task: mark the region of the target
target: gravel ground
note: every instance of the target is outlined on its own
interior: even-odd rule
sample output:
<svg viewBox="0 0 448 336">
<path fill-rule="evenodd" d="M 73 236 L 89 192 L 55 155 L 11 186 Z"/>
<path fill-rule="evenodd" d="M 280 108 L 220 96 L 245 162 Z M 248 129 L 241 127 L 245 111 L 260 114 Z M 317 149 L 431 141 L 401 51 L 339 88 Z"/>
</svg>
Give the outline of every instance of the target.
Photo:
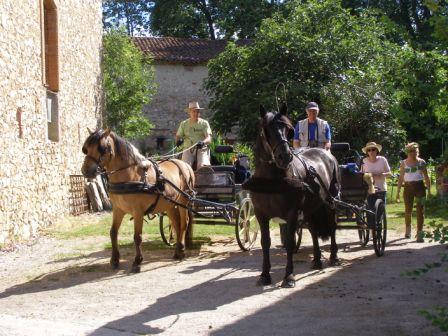
<svg viewBox="0 0 448 336">
<path fill-rule="evenodd" d="M 234 240 L 214 238 L 214 244 L 189 252 L 189 258 L 181 262 L 172 261 L 172 250 L 145 250 L 141 274 L 130 274 L 129 270 L 134 254 L 133 248 L 121 249 L 122 259 L 120 270 L 112 271 L 109 266 L 110 250 L 101 249 L 108 238 L 95 239 L 61 240 L 45 237 L 39 238 L 34 244 L 19 246 L 13 251 L 0 253 L 0 335 L 215 335 L 443 335 L 417 312 L 421 309 L 430 309 L 438 305 L 447 306 L 448 278 L 444 268 L 439 268 L 416 279 L 399 275 L 404 271 L 416 269 L 439 259 L 438 253 L 446 250 L 442 246 L 430 243 L 415 243 L 390 230 L 385 256 L 379 258 L 375 256 L 371 241 L 367 247 L 359 247 L 356 231 L 338 231 L 341 266 L 328 268 L 329 243 L 322 244 L 325 268 L 320 271 L 310 270 L 312 253 L 310 236 L 306 231 L 302 246 L 295 259 L 296 288 L 284 289 L 279 287 L 284 272 L 285 252 L 277 246 L 279 239 L 275 235 L 271 252 L 273 286 L 257 287 L 255 283 L 261 267 L 261 251 L 259 245 L 251 252 L 240 252 Z"/>
</svg>

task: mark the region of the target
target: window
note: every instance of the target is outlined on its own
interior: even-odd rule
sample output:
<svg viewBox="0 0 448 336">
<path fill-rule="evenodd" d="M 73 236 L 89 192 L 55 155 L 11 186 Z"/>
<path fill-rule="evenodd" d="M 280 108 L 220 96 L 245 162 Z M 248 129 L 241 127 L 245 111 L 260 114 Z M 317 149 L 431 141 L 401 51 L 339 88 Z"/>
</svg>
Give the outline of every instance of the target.
<svg viewBox="0 0 448 336">
<path fill-rule="evenodd" d="M 58 21 L 57 8 L 53 0 L 43 0 L 43 11 L 42 20 L 43 24 L 42 29 L 43 41 L 42 45 L 43 49 L 42 53 L 43 65 L 43 81 L 47 91 L 44 104 L 44 111 L 46 112 L 47 126 L 47 139 L 54 141 L 59 141 L 59 113 L 57 92 L 59 91 L 59 72 L 58 49 Z"/>
<path fill-rule="evenodd" d="M 44 25 L 43 30 L 45 51 L 43 56 L 44 60 L 44 68 L 45 74 L 44 79 L 45 85 L 50 91 L 59 92 L 58 46 L 58 22 L 57 9 L 53 0 L 44 0 L 43 12 L 43 17 Z"/>
</svg>

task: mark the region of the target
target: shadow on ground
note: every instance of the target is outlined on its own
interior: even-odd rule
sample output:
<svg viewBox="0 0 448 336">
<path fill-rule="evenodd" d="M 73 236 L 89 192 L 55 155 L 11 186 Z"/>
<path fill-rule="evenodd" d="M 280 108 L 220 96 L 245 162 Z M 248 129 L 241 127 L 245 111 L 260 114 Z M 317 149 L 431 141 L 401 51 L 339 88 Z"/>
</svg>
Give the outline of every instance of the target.
<svg viewBox="0 0 448 336">
<path fill-rule="evenodd" d="M 429 246 L 418 250 L 409 248 L 387 251 L 386 255 L 378 259 L 373 253 L 358 259 L 344 260 L 344 252 L 339 253 L 344 263 L 342 267 L 326 269 L 320 272 L 309 271 L 310 262 L 303 262 L 303 257 L 295 262 L 295 272 L 298 283 L 297 287 L 279 301 L 248 314 L 242 308 L 239 318 L 224 326 L 216 329 L 211 324 L 206 330 L 199 330 L 192 327 L 191 333 L 222 335 L 356 335 L 443 335 L 418 314 L 419 309 L 429 309 L 435 305 L 444 303 L 448 293 L 447 288 L 446 273 L 435 272 L 418 279 L 406 278 L 399 274 L 404 271 L 422 267 L 421 258 L 417 263 L 413 257 L 418 253 L 431 263 L 441 250 L 441 246 Z M 182 318 L 182 314 L 200 312 L 206 316 L 212 311 L 236 301 L 279 291 L 289 291 L 275 285 L 262 288 L 255 286 L 256 278 L 253 274 L 245 277 L 232 277 L 232 273 L 242 270 L 258 270 L 261 262 L 261 254 L 259 250 L 254 253 L 248 254 L 236 253 L 204 265 L 192 265 L 184 273 L 191 273 L 210 268 L 223 270 L 221 274 L 213 279 L 157 299 L 155 303 L 135 314 L 111 321 L 90 334 L 96 336 L 103 335 L 105 330 L 123 331 L 138 334 L 158 334 L 167 331 L 174 332 L 177 322 Z M 274 281 L 281 281 L 285 259 L 282 250 L 274 249 L 271 262 L 273 266 L 272 275 Z M 165 329 L 155 326 L 151 326 L 150 322 L 169 317 L 173 320 Z M 309 258 L 311 247 L 305 247 L 301 252 Z M 403 245 L 402 240 L 391 241 L 391 245 Z M 329 271 L 329 275 L 322 277 L 317 276 Z M 439 276 L 445 276 L 444 281 L 440 280 Z M 235 306 L 235 315 L 240 310 Z M 324 249 L 328 250 L 329 246 L 325 244 Z M 308 284 L 301 286 L 301 281 Z M 370 244 L 366 249 L 372 249 Z"/>
</svg>

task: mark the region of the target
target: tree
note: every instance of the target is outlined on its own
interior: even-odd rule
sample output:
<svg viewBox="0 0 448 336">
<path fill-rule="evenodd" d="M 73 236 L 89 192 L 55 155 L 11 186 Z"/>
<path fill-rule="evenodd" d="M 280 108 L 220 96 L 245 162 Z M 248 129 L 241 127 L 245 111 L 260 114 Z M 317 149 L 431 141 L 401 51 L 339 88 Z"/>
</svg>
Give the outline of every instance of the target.
<svg viewBox="0 0 448 336">
<path fill-rule="evenodd" d="M 152 126 L 149 121 L 142 115 L 142 107 L 150 102 L 151 98 L 155 91 L 154 72 L 151 66 L 151 60 L 140 52 L 123 30 L 112 30 L 104 35 L 103 45 L 104 47 L 102 67 L 103 67 L 103 85 L 106 97 L 106 122 L 116 133 L 130 139 L 134 139 L 148 135 Z"/>
<path fill-rule="evenodd" d="M 344 6 L 351 9 L 355 13 L 362 13 L 366 11 L 374 10 L 388 18 L 397 24 L 407 36 L 404 36 L 407 41 L 412 43 L 415 48 L 426 50 L 430 50 L 439 45 L 443 40 L 447 41 L 447 23 L 448 3 L 446 0 L 396 0 L 392 1 L 376 0 L 341 0 Z"/>
<path fill-rule="evenodd" d="M 219 38 L 250 38 L 254 37 L 263 19 L 268 18 L 281 11 L 285 8 L 287 1 L 263 0 L 229 0 L 225 1 L 217 0 L 155 0 L 151 15 L 151 29 L 154 34 L 164 36 L 189 37 L 199 37 L 203 38 L 207 37 L 213 40 Z"/>
<path fill-rule="evenodd" d="M 294 121 L 304 117 L 304 107 L 307 101 L 314 100 L 322 104 L 322 116 L 328 118 L 335 107 L 335 97 L 330 95 L 332 89 L 344 87 L 345 101 L 349 101 L 350 97 L 354 92 L 352 85 L 361 86 L 368 94 L 357 94 L 357 113 L 352 116 L 362 123 L 363 114 L 370 113 L 370 117 L 383 121 L 393 120 L 393 116 L 388 114 L 387 119 L 381 115 L 391 107 L 388 99 L 382 99 L 380 105 L 376 97 L 386 97 L 385 93 L 380 89 L 385 70 L 394 59 L 397 47 L 385 39 L 386 32 L 383 26 L 373 17 L 364 15 L 359 17 L 351 15 L 348 10 L 343 9 L 338 0 L 295 2 L 290 5 L 290 13 L 285 19 L 279 18 L 265 20 L 253 44 L 243 48 L 230 44 L 223 53 L 209 63 L 209 75 L 205 86 L 212 98 L 209 106 L 215 112 L 212 123 L 225 131 L 230 131 L 233 126 L 238 126 L 242 138 L 249 141 L 254 139 L 256 130 L 254 123 L 257 119 L 259 103 L 275 108 L 274 90 L 280 81 L 287 86 L 288 106 Z M 395 128 L 396 122 L 385 124 L 380 121 L 376 124 L 370 123 L 372 128 L 368 139 L 366 134 L 359 132 L 364 140 L 375 140 L 386 131 L 392 136 L 393 132 L 382 128 Z M 351 106 L 338 105 L 338 113 L 344 111 L 348 113 Z M 340 130 L 345 128 L 335 125 Z M 397 140 L 402 136 L 397 134 Z"/>
<path fill-rule="evenodd" d="M 327 120 L 332 126 L 332 137 L 334 142 L 344 142 L 349 141 L 352 148 L 360 149 L 369 141 L 376 141 L 384 144 L 384 149 L 381 155 L 385 155 L 391 163 L 397 163 L 400 159 L 399 155 L 406 137 L 406 133 L 399 123 L 392 111 L 393 107 L 393 99 L 384 89 L 384 83 L 374 81 L 364 74 L 361 76 L 352 75 L 341 80 L 331 82 L 322 89 L 322 98 L 323 104 L 330 113 L 327 114 Z"/>
<path fill-rule="evenodd" d="M 204 15 L 201 10 L 197 7 L 196 1 L 170 0 L 156 0 L 151 13 L 151 30 L 155 35 L 164 36 L 169 36 L 189 38 L 206 38 L 215 39 L 215 32 L 213 28 L 210 32 L 207 26 Z"/>
<path fill-rule="evenodd" d="M 442 139 L 448 132 L 448 56 L 436 51 L 417 51 L 410 48 L 402 48 L 397 56 L 399 61 L 389 74 L 390 91 L 395 101 L 393 112 L 407 132 L 408 140 L 419 142 L 422 147 L 422 154 L 426 157 L 438 158 L 442 152 Z"/>
<path fill-rule="evenodd" d="M 103 25 L 106 30 L 116 28 L 114 29 L 124 26 L 129 36 L 133 36 L 137 34 L 144 35 L 149 34 L 150 11 L 153 6 L 153 1 L 137 0 L 103 0 Z"/>
</svg>

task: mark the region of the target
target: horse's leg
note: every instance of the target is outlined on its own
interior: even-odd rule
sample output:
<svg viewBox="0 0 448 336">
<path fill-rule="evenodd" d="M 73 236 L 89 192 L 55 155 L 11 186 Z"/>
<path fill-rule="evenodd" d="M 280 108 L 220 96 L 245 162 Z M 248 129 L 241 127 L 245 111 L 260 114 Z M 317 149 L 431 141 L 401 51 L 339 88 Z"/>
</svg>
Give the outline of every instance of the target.
<svg viewBox="0 0 448 336">
<path fill-rule="evenodd" d="M 313 247 L 313 256 L 314 256 L 313 260 L 312 269 L 322 269 L 321 253 L 318 238 L 317 233 L 311 228 L 310 227 L 310 232 L 312 237 Z M 311 227 L 311 222 L 310 225 Z"/>
<path fill-rule="evenodd" d="M 340 265 L 340 261 L 337 255 L 338 249 L 338 245 L 337 247 L 335 236 L 335 231 L 337 230 L 333 230 L 331 236 L 331 245 L 330 249 L 331 253 L 330 256 L 330 260 L 329 264 L 332 266 L 338 266 Z"/>
<path fill-rule="evenodd" d="M 271 268 L 269 252 L 271 241 L 269 227 L 269 220 L 265 218 L 257 217 L 261 233 L 261 242 L 263 254 L 263 259 L 262 272 L 256 284 L 260 286 L 271 285 L 272 281 L 270 274 L 270 270 Z"/>
<path fill-rule="evenodd" d="M 331 243 L 330 252 L 331 250 L 330 259 L 330 265 L 332 266 L 336 266 L 340 265 L 340 262 L 337 255 L 338 249 L 335 236 L 336 234 L 336 228 L 337 224 L 336 219 L 335 210 L 330 210 L 329 216 L 331 216 L 329 218 L 331 221 L 328 222 L 334 225 L 331 231 Z"/>
<path fill-rule="evenodd" d="M 188 211 L 187 209 L 180 207 L 178 207 L 180 222 L 179 221 L 180 233 L 180 239 L 179 244 L 176 245 L 176 251 L 178 255 L 180 260 L 181 260 L 185 257 L 186 235 L 189 218 Z"/>
<path fill-rule="evenodd" d="M 138 214 L 134 214 L 134 242 L 136 253 L 136 255 L 134 261 L 132 265 L 132 272 L 135 273 L 139 273 L 140 271 L 140 265 L 143 259 L 141 250 L 142 236 L 143 218 L 143 214 L 139 213 Z"/>
<path fill-rule="evenodd" d="M 287 262 L 286 266 L 285 275 L 281 285 L 284 288 L 293 288 L 295 285 L 295 279 L 293 273 L 293 255 L 295 244 L 295 234 L 297 227 L 297 219 L 298 215 L 296 211 L 292 215 L 288 216 L 287 228 L 286 233 L 285 242 L 287 254 Z"/>
<path fill-rule="evenodd" d="M 176 241 L 175 252 L 173 258 L 178 260 L 182 260 L 184 256 L 184 252 L 180 252 L 184 249 L 181 241 L 182 237 L 181 236 L 180 219 L 180 215 L 179 211 L 177 207 L 171 207 L 168 211 L 167 209 L 167 214 L 170 220 L 172 226 L 176 235 Z"/>
<path fill-rule="evenodd" d="M 125 213 L 117 207 L 113 207 L 113 214 L 112 225 L 110 231 L 110 235 L 112 247 L 112 255 L 110 261 L 110 263 L 113 269 L 117 269 L 119 265 L 120 253 L 119 253 L 117 240 L 118 234 L 119 229 L 123 219 Z"/>
</svg>

